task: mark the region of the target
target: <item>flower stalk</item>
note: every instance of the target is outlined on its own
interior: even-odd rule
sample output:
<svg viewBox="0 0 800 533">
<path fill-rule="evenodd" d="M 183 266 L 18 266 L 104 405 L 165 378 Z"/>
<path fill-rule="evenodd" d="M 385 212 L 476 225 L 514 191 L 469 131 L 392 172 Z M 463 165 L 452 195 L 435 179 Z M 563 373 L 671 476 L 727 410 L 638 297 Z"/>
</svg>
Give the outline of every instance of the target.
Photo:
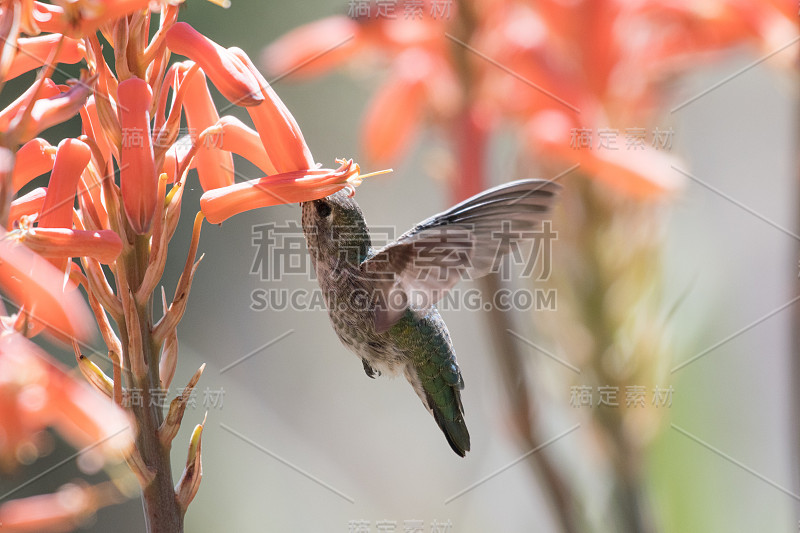
<svg viewBox="0 0 800 533">
<path fill-rule="evenodd" d="M 486 313 L 486 330 L 494 347 L 493 354 L 500 370 L 515 435 L 523 449 L 538 449 L 547 439 L 541 435 L 538 409 L 540 403 L 530 383 L 524 363 L 525 355 L 507 332 L 516 330 L 514 312 L 493 306 Z M 458 173 L 461 178 L 452 188 L 456 201 L 460 201 L 480 191 L 487 182 L 485 175 L 488 131 L 474 116 L 471 110 L 466 110 L 453 137 L 457 140 L 456 151 L 459 155 Z M 548 502 L 562 533 L 578 533 L 583 530 L 578 500 L 569 482 L 544 449 L 533 454 L 533 472 L 545 487 Z M 477 280 L 479 288 L 487 301 L 504 289 L 504 283 L 498 274 L 492 273 Z"/>
<path fill-rule="evenodd" d="M 310 200 L 360 183 L 358 165 L 348 160 L 337 170 L 319 170 L 291 113 L 241 49 L 223 47 L 178 20 L 180 0 L 140 0 L 44 3 L 1 0 L 0 83 L 43 64 L 35 82 L 0 113 L 0 286 L 20 310 L 0 318 L 0 360 L 8 355 L 1 349 L 42 332 L 72 345 L 80 371 L 113 413 L 133 428 L 123 457 L 140 483 L 148 532 L 182 532 L 185 513 L 199 488 L 202 475 L 201 436 L 205 421 L 197 426 L 190 441 L 185 472 L 175 487 L 170 465 L 172 442 L 182 423 L 190 394 L 202 376 L 203 365 L 165 413 L 163 394 L 172 382 L 178 363 L 178 327 L 187 308 L 192 281 L 202 256 L 198 257 L 202 224 L 208 215 L 217 222 L 249 208 Z M 163 316 L 154 316 L 154 295 L 162 281 L 170 244 L 180 220 L 185 189 L 196 168 L 202 188 L 215 199 L 202 202 L 195 217 L 188 255 L 171 303 L 161 286 Z M 247 106 L 255 121 L 255 129 L 231 117 L 220 117 L 206 83 L 212 82 L 233 105 Z M 82 123 L 81 134 L 61 141 L 55 149 L 37 134 L 78 114 Z M 90 337 L 92 321 L 98 326 L 113 369 L 108 373 L 79 346 Z M 234 184 L 234 152 L 252 160 L 269 175 Z M 80 79 L 57 86 L 51 78 L 58 62 L 85 63 Z M 183 117 L 189 118 L 191 146 L 185 149 L 178 134 Z M 48 186 L 26 191 L 29 182 L 50 171 Z M 234 207 L 241 187 L 250 188 L 247 207 Z M 104 61 L 103 46 L 113 48 L 114 69 Z M 78 284 L 86 291 L 88 307 L 77 289 Z M 190 58 L 182 62 L 173 60 L 179 54 Z M 211 143 L 214 136 L 230 137 Z"/>
</svg>

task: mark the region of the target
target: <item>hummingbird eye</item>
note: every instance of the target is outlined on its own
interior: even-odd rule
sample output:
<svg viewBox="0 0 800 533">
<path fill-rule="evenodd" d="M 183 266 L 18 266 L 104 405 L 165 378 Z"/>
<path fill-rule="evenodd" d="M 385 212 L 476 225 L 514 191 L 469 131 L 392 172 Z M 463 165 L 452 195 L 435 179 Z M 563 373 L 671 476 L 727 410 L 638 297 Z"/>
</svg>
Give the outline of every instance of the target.
<svg viewBox="0 0 800 533">
<path fill-rule="evenodd" d="M 326 218 L 330 215 L 332 210 L 330 204 L 324 201 L 319 201 L 315 204 L 317 215 L 322 218 Z"/>
</svg>

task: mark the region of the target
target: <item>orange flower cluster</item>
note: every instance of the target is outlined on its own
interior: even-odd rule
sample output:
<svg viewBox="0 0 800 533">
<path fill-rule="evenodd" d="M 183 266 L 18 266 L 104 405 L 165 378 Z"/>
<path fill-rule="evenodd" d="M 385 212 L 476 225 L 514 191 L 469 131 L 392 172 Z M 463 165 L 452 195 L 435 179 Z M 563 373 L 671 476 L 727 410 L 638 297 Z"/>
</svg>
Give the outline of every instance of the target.
<svg viewBox="0 0 800 533">
<path fill-rule="evenodd" d="M 192 438 L 186 469 L 173 494 L 168 452 L 185 410 L 188 392 L 172 401 L 167 415 L 150 411 L 146 397 L 142 409 L 122 405 L 126 386 L 148 391 L 170 386 L 177 358 L 177 326 L 185 311 L 203 218 L 215 224 L 242 211 L 270 205 L 313 200 L 360 183 L 360 167 L 348 159 L 335 169 L 318 168 L 290 111 L 241 49 L 220 46 L 178 19 L 180 0 L 55 0 L 51 3 L 28 0 L 0 0 L 0 83 L 40 68 L 33 84 L 0 112 L 0 286 L 10 307 L 0 306 L 0 369 L 0 413 L 0 464 L 9 467 L 45 425 L 55 425 L 77 446 L 88 446 L 108 437 L 105 433 L 131 424 L 124 456 L 143 486 L 149 520 L 172 516 L 172 525 L 179 523 L 200 482 L 200 424 Z M 189 256 L 171 304 L 163 298 L 163 317 L 153 320 L 153 293 L 163 275 L 169 243 L 177 227 L 189 170 L 196 168 L 204 193 L 195 222 Z M 54 365 L 28 338 L 43 332 L 74 346 L 78 365 L 88 381 L 114 402 L 91 395 Z M 113 366 L 113 376 L 107 375 L 79 349 L 93 334 L 92 322 L 98 325 Z M 79 114 L 82 133 L 52 146 L 38 134 Z M 209 94 L 208 81 L 233 105 L 247 108 L 255 128 L 231 116 L 220 116 Z M 252 181 L 235 184 L 233 153 L 253 161 L 267 176 Z M 83 64 L 80 78 L 60 85 L 51 79 L 58 63 Z M 23 424 L 21 411 L 33 409 L 19 398 L 33 387 L 44 388 L 36 415 Z M 30 188 L 32 180 L 49 173 L 47 187 Z M 191 391 L 203 370 L 199 369 L 186 389 Z M 190 134 L 181 136 L 182 120 L 187 122 Z M 77 287 L 81 286 L 88 296 L 88 309 Z M 108 52 L 113 52 L 113 70 L 107 62 Z M 170 61 L 176 55 L 184 56 L 184 61 Z"/>
<path fill-rule="evenodd" d="M 474 159 L 478 148 L 465 130 L 474 128 L 479 139 L 506 121 L 516 126 L 526 150 L 560 166 L 579 163 L 585 173 L 639 198 L 654 197 L 674 190 L 682 183 L 670 167 L 671 158 L 648 144 L 636 150 L 575 150 L 571 143 L 572 132 L 581 128 L 621 129 L 651 126 L 654 115 L 664 105 L 665 81 L 702 60 L 709 53 L 743 43 L 754 43 L 764 53 L 780 50 L 796 38 L 797 4 L 788 0 L 706 0 L 695 2 L 672 0 L 619 1 L 615 0 L 426 0 L 422 3 L 399 0 L 392 2 L 350 2 L 350 15 L 327 18 L 295 29 L 267 48 L 263 57 L 267 70 L 300 78 L 321 74 L 345 63 L 375 64 L 375 58 L 389 65 L 389 74 L 368 106 L 362 132 L 365 157 L 383 163 L 397 158 L 409 145 L 424 121 L 450 129 L 447 134 L 455 139 L 466 137 L 466 159 Z M 470 181 L 470 169 L 460 162 L 457 197 L 469 196 L 487 186 L 478 179 Z"/>
</svg>

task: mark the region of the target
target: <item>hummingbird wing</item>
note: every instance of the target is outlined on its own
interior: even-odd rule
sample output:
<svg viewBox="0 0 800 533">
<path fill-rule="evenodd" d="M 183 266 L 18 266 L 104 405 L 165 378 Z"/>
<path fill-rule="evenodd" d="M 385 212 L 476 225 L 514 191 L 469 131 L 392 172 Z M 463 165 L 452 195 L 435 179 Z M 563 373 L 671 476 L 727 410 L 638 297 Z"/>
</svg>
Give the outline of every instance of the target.
<svg viewBox="0 0 800 533">
<path fill-rule="evenodd" d="M 543 180 L 519 180 L 495 187 L 470 198 L 424 221 L 364 261 L 361 266 L 362 271 L 373 279 L 375 284 L 375 327 L 378 332 L 386 331 L 399 320 L 407 307 L 425 308 L 435 303 L 461 279 L 474 279 L 485 275 L 498 267 L 503 256 L 509 252 L 516 243 L 530 235 L 551 212 L 558 192 L 561 188 L 558 184 Z"/>
</svg>

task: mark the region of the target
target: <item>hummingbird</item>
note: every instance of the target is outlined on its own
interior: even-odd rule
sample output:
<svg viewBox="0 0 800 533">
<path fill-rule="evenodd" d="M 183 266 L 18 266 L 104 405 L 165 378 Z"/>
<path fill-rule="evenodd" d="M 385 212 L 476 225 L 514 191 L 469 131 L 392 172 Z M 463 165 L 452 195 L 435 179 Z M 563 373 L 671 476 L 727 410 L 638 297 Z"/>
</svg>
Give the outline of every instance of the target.
<svg viewBox="0 0 800 533">
<path fill-rule="evenodd" d="M 431 413 L 453 451 L 463 458 L 470 449 L 470 436 L 465 422 L 461 393 L 464 383 L 450 335 L 435 303 L 461 279 L 478 278 L 497 269 L 503 256 L 513 248 L 514 238 L 536 229 L 551 210 L 561 187 L 553 182 L 529 179 L 510 182 L 487 190 L 421 222 L 412 229 L 382 248 L 373 248 L 368 227 L 351 190 L 345 189 L 327 197 L 302 203 L 302 225 L 310 256 L 334 330 L 343 344 L 358 356 L 368 377 L 403 374 L 427 410 Z"/>
</svg>

